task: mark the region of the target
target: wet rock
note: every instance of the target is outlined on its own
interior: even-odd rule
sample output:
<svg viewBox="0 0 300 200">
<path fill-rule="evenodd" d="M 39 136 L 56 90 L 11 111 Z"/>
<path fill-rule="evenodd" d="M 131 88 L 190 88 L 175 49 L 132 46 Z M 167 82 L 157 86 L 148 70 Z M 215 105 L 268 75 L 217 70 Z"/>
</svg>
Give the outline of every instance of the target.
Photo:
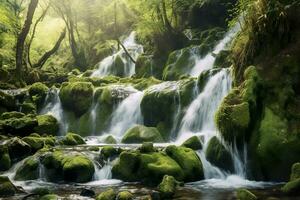
<svg viewBox="0 0 300 200">
<path fill-rule="evenodd" d="M 132 128 L 127 131 L 122 139 L 122 143 L 128 143 L 126 144 L 134 143 L 153 142 L 159 143 L 164 141 L 161 135 L 157 129 L 152 127 L 147 127 L 142 125 L 138 125 Z"/>
<path fill-rule="evenodd" d="M 105 160 L 108 160 L 106 159 L 117 157 L 115 156 L 119 155 L 119 153 L 118 149 L 115 148 L 111 146 L 105 146 L 101 149 L 100 153 L 100 157 Z"/>
<path fill-rule="evenodd" d="M 18 116 L 3 120 L 0 123 L 0 127 L 1 125 L 5 133 L 9 133 L 14 135 L 25 136 L 33 132 L 34 128 L 38 125 L 38 122 L 35 116 L 36 115 L 28 115 L 21 117 L 20 117 L 19 113 Z M 12 114 L 15 115 L 16 115 L 16 113 Z"/>
<path fill-rule="evenodd" d="M 21 181 L 30 180 L 34 180 L 38 178 L 39 176 L 39 160 L 35 157 L 32 156 L 32 157 L 27 158 L 22 165 L 18 168 L 17 169 L 15 177 L 15 180 Z"/>
<path fill-rule="evenodd" d="M 83 182 L 87 182 L 91 180 L 94 174 L 95 170 L 93 162 L 88 158 L 82 154 L 73 152 L 69 153 L 61 151 L 54 151 L 56 152 L 46 154 L 42 159 L 42 163 L 46 169 L 47 178 L 51 181 L 56 182 L 62 179 L 68 182 L 77 182 L 81 183 Z"/>
<path fill-rule="evenodd" d="M 103 192 L 97 196 L 96 200 L 115 200 L 117 195 L 115 191 L 113 189 L 109 189 Z"/>
<path fill-rule="evenodd" d="M 203 169 L 202 163 L 196 152 L 191 149 L 183 147 L 177 147 L 174 145 L 172 145 L 167 147 L 165 151 L 166 151 L 167 155 L 169 156 L 177 162 L 181 168 L 183 172 L 184 178 L 183 180 L 187 182 L 197 181 L 202 179 L 204 178 Z M 178 177 L 174 176 L 177 180 L 181 180 L 182 179 L 178 179 L 176 178 Z"/>
<path fill-rule="evenodd" d="M 300 163 L 295 163 L 294 165 L 293 163 L 291 175 L 290 177 L 290 181 L 293 181 L 300 178 Z"/>
<path fill-rule="evenodd" d="M 67 83 L 64 83 L 61 88 L 59 95 L 60 96 L 63 107 L 69 110 L 74 112 L 77 116 L 80 116 L 87 112 L 91 105 L 92 105 L 93 97 L 93 92 L 94 88 L 92 84 L 88 82 L 71 82 Z"/>
<path fill-rule="evenodd" d="M 237 199 L 240 200 L 256 200 L 258 199 L 254 194 L 249 191 L 245 189 L 239 189 L 237 192 Z"/>
<path fill-rule="evenodd" d="M 42 83 L 33 83 L 35 84 L 31 85 L 28 91 L 33 101 L 39 108 L 44 102 L 46 97 L 49 90 L 49 88 L 45 85 Z"/>
<path fill-rule="evenodd" d="M 140 152 L 143 153 L 148 153 L 154 152 L 158 151 L 154 148 L 153 143 L 149 142 L 144 142 L 140 148 L 139 149 Z"/>
<path fill-rule="evenodd" d="M 111 135 L 110 135 L 106 137 L 103 142 L 106 144 L 117 144 L 117 142 L 115 138 Z"/>
<path fill-rule="evenodd" d="M 283 192 L 284 193 L 290 195 L 299 195 L 300 193 L 300 163 L 295 163 L 292 167 L 291 171 L 290 180 L 289 182 L 284 185 L 281 189 Z"/>
<path fill-rule="evenodd" d="M 190 138 L 185 141 L 182 145 L 184 147 L 185 147 L 195 150 L 201 150 L 202 148 L 202 144 L 199 138 L 200 137 L 194 136 Z"/>
<path fill-rule="evenodd" d="M 85 189 L 87 188 L 83 189 L 82 190 L 80 194 L 80 196 L 89 197 L 93 198 L 94 196 L 95 198 L 95 194 L 96 195 L 94 191 L 90 189 Z"/>
<path fill-rule="evenodd" d="M 35 104 L 30 102 L 26 102 L 22 103 L 22 104 L 20 109 L 22 113 L 27 114 L 35 114 L 33 115 L 37 114 L 37 108 Z"/>
<path fill-rule="evenodd" d="M 59 142 L 64 145 L 68 145 L 72 146 L 77 145 L 85 144 L 85 142 L 83 138 L 79 135 L 74 133 L 67 133 L 67 135 Z"/>
<path fill-rule="evenodd" d="M 166 175 L 163 179 L 161 183 L 158 185 L 158 189 L 160 193 L 161 198 L 164 199 L 170 199 L 174 196 L 176 189 L 177 185 L 179 184 L 174 177 Z"/>
<path fill-rule="evenodd" d="M 10 169 L 11 165 L 11 160 L 9 154 L 8 149 L 6 145 L 0 145 L 0 171 L 5 171 L 9 169 Z"/>
<path fill-rule="evenodd" d="M 0 176 L 0 197 L 5 197 L 14 196 L 17 191 L 15 187 L 9 179 L 9 178 L 4 176 Z"/>
<path fill-rule="evenodd" d="M 37 151 L 41 149 L 46 146 L 55 146 L 55 138 L 53 137 L 41 137 L 40 135 L 36 134 L 32 134 L 26 137 L 22 138 L 23 141 L 30 145 L 33 151 Z"/>
<path fill-rule="evenodd" d="M 57 135 L 57 134 L 59 130 L 59 125 L 57 119 L 51 115 L 39 115 L 38 117 L 37 115 L 38 126 L 34 128 L 34 130 L 36 133 L 52 135 Z"/>
<path fill-rule="evenodd" d="M 6 93 L 2 91 L 0 91 L 0 104 L 2 109 L 0 109 L 1 110 L 3 111 L 1 112 L 6 112 L 11 110 L 15 110 L 17 106 L 16 104 L 16 100 L 14 96 Z"/>
<path fill-rule="evenodd" d="M 7 141 L 6 144 L 7 145 L 10 157 L 13 160 L 11 161 L 16 161 L 20 160 L 25 157 L 31 154 L 32 152 L 30 145 L 23 141 L 23 140 L 16 137 L 14 137 Z"/>
<path fill-rule="evenodd" d="M 11 119 L 12 118 L 21 118 L 25 116 L 25 114 L 20 112 L 13 111 L 11 112 L 6 112 L 2 114 L 1 115 L 0 119 L 3 120 Z"/>
<path fill-rule="evenodd" d="M 232 157 L 230 153 L 225 147 L 219 140 L 217 137 L 213 137 L 209 142 L 206 152 L 206 157 L 209 162 L 218 167 L 227 171 L 232 172 L 234 171 L 234 169 Z"/>
<path fill-rule="evenodd" d="M 119 192 L 117 196 L 116 200 L 133 200 L 133 194 L 129 193 L 131 192 L 125 191 L 121 191 L 123 192 Z"/>
</svg>

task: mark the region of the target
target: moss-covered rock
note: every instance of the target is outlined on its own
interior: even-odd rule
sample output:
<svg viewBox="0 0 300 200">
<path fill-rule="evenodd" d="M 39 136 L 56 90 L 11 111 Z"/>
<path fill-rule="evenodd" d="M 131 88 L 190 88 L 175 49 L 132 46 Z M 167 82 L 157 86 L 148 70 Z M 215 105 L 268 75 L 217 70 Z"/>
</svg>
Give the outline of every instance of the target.
<svg viewBox="0 0 300 200">
<path fill-rule="evenodd" d="M 32 135 L 22 138 L 23 141 L 30 145 L 33 151 L 39 151 L 37 150 L 41 149 L 46 146 L 55 146 L 55 138 L 53 137 L 41 137 L 40 135 L 36 134 L 30 134 Z"/>
<path fill-rule="evenodd" d="M 33 132 L 34 128 L 38 125 L 38 122 L 35 116 L 36 115 L 28 115 L 21 117 L 19 116 L 7 119 L 0 122 L 1 125 L 5 133 L 8 133 L 21 136 L 25 136 Z"/>
<path fill-rule="evenodd" d="M 14 161 L 14 162 L 22 159 L 26 157 L 32 153 L 32 150 L 30 145 L 25 142 L 22 139 L 15 137 L 7 141 L 6 146 L 8 147 L 9 155 L 12 161 Z"/>
<path fill-rule="evenodd" d="M 258 157 L 257 161 L 260 165 L 263 173 L 266 179 L 270 180 L 279 181 L 285 181 L 289 178 L 290 174 L 289 174 L 291 166 L 295 163 L 299 161 L 300 147 L 300 141 L 297 135 L 291 134 L 289 131 L 288 123 L 287 119 L 281 117 L 269 108 L 266 108 L 264 112 L 264 116 L 261 122 L 258 132 L 259 138 L 256 149 L 256 153 Z"/>
<path fill-rule="evenodd" d="M 126 191 L 122 191 L 118 193 L 116 200 L 133 200 L 133 194 L 129 193 L 131 192 Z"/>
<path fill-rule="evenodd" d="M 69 146 L 78 145 L 85 144 L 85 142 L 83 138 L 79 135 L 74 133 L 67 133 L 67 134 L 60 142 L 61 144 L 66 145 L 71 145 Z"/>
<path fill-rule="evenodd" d="M 20 110 L 22 113 L 29 114 L 37 114 L 37 107 L 34 103 L 30 102 L 25 102 L 20 106 Z"/>
<path fill-rule="evenodd" d="M 17 192 L 16 188 L 9 179 L 9 178 L 4 176 L 0 176 L 0 197 L 7 197 L 15 195 L 16 191 Z"/>
<path fill-rule="evenodd" d="M 28 90 L 31 97 L 33 101 L 33 103 L 34 101 L 39 108 L 42 104 L 43 104 L 49 90 L 49 88 L 45 85 L 42 83 L 34 83 L 34 84 L 30 86 L 29 90 Z"/>
<path fill-rule="evenodd" d="M 39 160 L 35 157 L 30 157 L 26 159 L 22 165 L 18 168 L 17 169 L 15 177 L 15 180 L 21 181 L 30 180 L 34 180 L 38 178 L 39 176 Z"/>
<path fill-rule="evenodd" d="M 38 117 L 37 115 L 38 126 L 34 128 L 34 130 L 36 133 L 45 134 L 53 135 L 57 135 L 57 134 L 59 130 L 59 125 L 57 119 L 51 115 L 39 115 Z"/>
<path fill-rule="evenodd" d="M 161 135 L 157 129 L 153 127 L 147 127 L 142 125 L 138 125 L 132 128 L 127 131 L 122 139 L 122 143 L 128 143 L 126 144 L 133 143 L 154 142 L 158 143 L 164 141 Z"/>
<path fill-rule="evenodd" d="M 195 150 L 199 150 L 202 149 L 202 144 L 198 136 L 192 136 L 192 137 L 186 140 L 181 146 Z"/>
<path fill-rule="evenodd" d="M 112 158 L 118 155 L 119 153 L 118 149 L 115 148 L 111 146 L 106 146 L 102 148 L 100 152 L 100 157 L 104 159 L 105 160 L 109 159 L 107 158 Z"/>
<path fill-rule="evenodd" d="M 206 152 L 206 159 L 214 165 L 220 168 L 230 172 L 234 172 L 233 160 L 229 152 L 225 147 L 219 140 L 217 137 L 213 137 L 209 142 Z"/>
<path fill-rule="evenodd" d="M 109 189 L 103 192 L 97 196 L 96 200 L 115 200 L 117 195 L 117 194 L 113 189 Z"/>
<path fill-rule="evenodd" d="M 170 199 L 174 196 L 176 189 L 176 188 L 179 183 L 178 182 L 175 178 L 171 176 L 165 175 L 163 178 L 162 182 L 158 185 L 158 189 L 160 193 L 161 198 L 164 199 Z"/>
<path fill-rule="evenodd" d="M 73 153 L 69 154 L 65 152 L 59 151 L 54 151 L 56 152 L 46 154 L 42 160 L 42 164 L 46 167 L 47 178 L 51 181 L 55 181 L 53 182 L 59 181 L 62 179 L 68 182 L 87 182 L 91 180 L 94 174 L 95 170 L 93 162 L 87 157 L 80 153 Z"/>
<path fill-rule="evenodd" d="M 21 118 L 25 116 L 25 114 L 20 112 L 12 111 L 13 112 L 8 112 L 2 113 L 0 118 L 1 120 L 5 120 L 13 118 L 17 118 L 17 119 Z"/>
<path fill-rule="evenodd" d="M 5 171 L 9 169 L 10 169 L 11 165 L 11 160 L 9 154 L 8 149 L 6 145 L 0 145 L 0 171 Z"/>
<path fill-rule="evenodd" d="M 245 189 L 239 189 L 237 192 L 237 199 L 240 200 L 256 200 L 258 199 L 254 194 L 249 191 Z"/>
<path fill-rule="evenodd" d="M 290 195 L 299 195 L 300 193 L 300 178 L 299 178 L 297 179 L 296 179 L 285 184 L 281 189 L 283 193 Z"/>
<path fill-rule="evenodd" d="M 61 89 L 59 95 L 60 96 L 63 107 L 69 110 L 74 112 L 77 116 L 81 116 L 83 114 L 88 111 L 88 110 L 92 104 L 93 100 L 93 94 L 94 88 L 92 84 L 88 82 L 71 82 L 67 83 L 64 83 L 61 87 Z"/>
<path fill-rule="evenodd" d="M 140 146 L 138 150 L 142 153 L 148 153 L 155 152 L 158 150 L 154 147 L 153 143 L 149 142 L 144 142 L 141 147 Z"/>
<path fill-rule="evenodd" d="M 16 99 L 13 95 L 8 94 L 2 91 L 0 91 L 0 103 L 2 112 L 6 112 L 8 111 L 15 110 L 17 108 L 17 104 Z"/>
<path fill-rule="evenodd" d="M 294 165 L 293 163 L 290 179 L 290 181 L 293 181 L 300 178 L 300 163 L 295 163 Z"/>
<path fill-rule="evenodd" d="M 191 149 L 183 147 L 177 147 L 174 145 L 172 145 L 167 147 L 165 151 L 166 151 L 167 155 L 169 156 L 177 162 L 181 168 L 184 174 L 184 181 L 189 182 L 196 181 L 200 180 L 204 178 L 203 168 L 202 163 L 196 152 Z"/>
<path fill-rule="evenodd" d="M 110 135 L 106 137 L 105 137 L 103 141 L 105 144 L 117 144 L 117 142 L 115 138 L 111 135 Z"/>
</svg>

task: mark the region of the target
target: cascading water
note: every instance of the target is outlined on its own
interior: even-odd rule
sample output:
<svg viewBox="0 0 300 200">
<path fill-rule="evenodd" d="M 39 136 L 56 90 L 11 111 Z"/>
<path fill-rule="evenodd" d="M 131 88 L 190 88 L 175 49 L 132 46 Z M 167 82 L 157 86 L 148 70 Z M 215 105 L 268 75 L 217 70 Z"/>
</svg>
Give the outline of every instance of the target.
<svg viewBox="0 0 300 200">
<path fill-rule="evenodd" d="M 67 132 L 68 128 L 68 124 L 63 110 L 61 101 L 59 95 L 59 89 L 55 88 L 51 88 L 53 89 L 50 89 L 46 97 L 45 101 L 45 105 L 41 111 L 38 113 L 41 115 L 45 114 L 49 114 L 53 116 L 58 120 L 60 127 L 60 135 L 61 135 Z"/>
<path fill-rule="evenodd" d="M 228 46 L 234 37 L 239 31 L 240 30 L 240 26 L 241 25 L 237 24 L 231 28 L 225 35 L 225 36 L 216 46 L 213 51 L 208 54 L 204 57 L 199 57 L 198 55 L 194 54 L 193 57 L 195 64 L 194 66 L 189 73 L 190 76 L 196 77 L 200 75 L 203 72 L 212 68 L 213 68 L 215 60 L 216 60 L 215 55 L 217 55 L 218 54 Z"/>
<path fill-rule="evenodd" d="M 135 74 L 135 63 L 132 61 L 123 48 L 120 49 L 120 50 L 116 52 L 112 55 L 107 57 L 100 62 L 97 70 L 92 73 L 91 77 L 103 77 L 109 75 L 121 75 L 127 77 L 129 77 Z M 136 33 L 132 31 L 128 38 L 126 38 L 123 42 L 123 44 L 126 49 L 132 58 L 135 60 L 137 59 L 139 55 L 143 53 L 143 46 L 139 44 L 136 43 L 135 38 Z M 119 65 L 121 65 L 122 70 L 120 69 L 116 69 L 120 67 Z"/>
<path fill-rule="evenodd" d="M 144 93 L 133 88 L 130 88 L 131 92 L 131 94 L 120 103 L 117 108 L 112 114 L 112 118 L 110 127 L 108 133 L 113 135 L 114 136 L 118 139 L 120 139 L 123 134 L 130 128 L 134 126 L 136 124 L 141 124 L 143 123 L 143 119 L 140 106 Z"/>
</svg>

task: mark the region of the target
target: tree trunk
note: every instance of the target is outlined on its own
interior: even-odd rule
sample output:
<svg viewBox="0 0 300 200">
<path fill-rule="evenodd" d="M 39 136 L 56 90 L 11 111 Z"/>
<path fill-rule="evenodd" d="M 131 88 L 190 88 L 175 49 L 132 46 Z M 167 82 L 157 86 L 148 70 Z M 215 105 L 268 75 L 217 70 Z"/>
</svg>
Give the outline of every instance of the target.
<svg viewBox="0 0 300 200">
<path fill-rule="evenodd" d="M 19 35 L 18 35 L 16 47 L 16 75 L 19 80 L 23 80 L 22 73 L 23 59 L 24 45 L 26 38 L 30 30 L 30 29 L 32 22 L 33 17 L 38 4 L 38 1 L 40 0 L 31 0 L 28 8 L 27 15 L 24 25 Z"/>
<path fill-rule="evenodd" d="M 45 53 L 34 66 L 34 67 L 38 68 L 42 68 L 43 66 L 46 62 L 52 55 L 56 53 L 60 46 L 62 42 L 65 37 L 66 33 L 66 30 L 64 30 L 61 34 L 59 38 L 53 48 Z"/>
</svg>

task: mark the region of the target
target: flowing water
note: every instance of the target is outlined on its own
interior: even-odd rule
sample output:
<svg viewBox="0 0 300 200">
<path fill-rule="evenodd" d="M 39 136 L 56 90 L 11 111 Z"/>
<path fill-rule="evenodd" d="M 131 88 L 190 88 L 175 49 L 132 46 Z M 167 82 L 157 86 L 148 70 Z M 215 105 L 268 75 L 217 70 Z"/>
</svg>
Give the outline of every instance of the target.
<svg viewBox="0 0 300 200">
<path fill-rule="evenodd" d="M 228 144 L 224 142 L 220 136 L 214 123 L 214 116 L 222 100 L 230 91 L 232 82 L 230 69 L 221 69 L 216 73 L 212 71 L 215 60 L 215 54 L 226 48 L 240 27 L 235 27 L 228 32 L 211 53 L 202 58 L 197 57 L 196 63 L 190 73 L 191 76 L 197 77 L 203 72 L 209 70 L 207 81 L 203 89 L 195 86 L 193 100 L 187 108 L 181 107 L 181 102 L 178 82 L 174 81 L 170 81 L 155 85 L 147 89 L 147 92 L 158 92 L 164 90 L 175 91 L 174 102 L 177 106 L 173 114 L 173 126 L 171 130 L 172 138 L 176 138 L 175 144 L 180 144 L 187 139 L 195 135 L 200 138 L 204 148 L 196 153 L 202 161 L 205 179 L 201 181 L 187 184 L 176 193 L 174 199 L 189 199 L 193 200 L 200 199 L 210 200 L 223 199 L 230 199 L 234 198 L 234 189 L 243 187 L 261 189 L 269 192 L 268 187 L 273 188 L 275 183 L 270 183 L 258 182 L 247 180 L 246 172 L 247 162 L 247 147 L 245 143 L 243 152 L 238 151 L 235 144 Z M 90 135 L 96 138 L 105 135 L 112 135 L 119 141 L 127 130 L 137 124 L 143 124 L 143 118 L 140 105 L 145 92 L 137 90 L 132 87 L 122 86 L 122 90 L 126 90 L 123 100 L 116 105 L 111 115 L 109 126 L 103 131 L 97 130 L 97 124 L 99 120 L 97 117 L 97 113 L 101 108 L 98 102 L 94 100 L 90 110 L 89 120 L 91 123 L 92 130 Z M 40 178 L 38 180 L 22 182 L 14 181 L 15 184 L 23 187 L 26 189 L 30 189 L 43 186 L 53 188 L 61 195 L 78 194 L 78 190 L 88 187 L 98 191 L 107 187 L 116 187 L 121 190 L 125 188 L 136 194 L 140 194 L 151 189 L 135 184 L 124 183 L 119 180 L 113 180 L 111 171 L 114 160 L 100 164 L 95 155 L 91 155 L 91 152 L 85 152 L 94 162 L 96 171 L 94 175 L 93 181 L 85 184 L 61 184 L 68 189 L 62 190 L 61 185 L 47 182 L 44 170 L 41 165 L 39 169 Z M 234 172 L 230 173 L 219 168 L 213 165 L 207 160 L 205 155 L 210 139 L 216 135 L 231 154 L 234 167 Z M 62 106 L 59 96 L 59 90 L 54 88 L 49 91 L 46 99 L 44 107 L 39 114 L 51 114 L 59 120 L 61 128 L 61 134 L 67 133 L 69 127 L 67 118 Z M 135 72 L 135 68 L 134 63 L 129 60 L 122 49 L 113 55 L 106 58 L 99 63 L 99 69 L 93 73 L 93 77 L 105 76 L 113 73 L 113 64 L 117 56 L 120 56 L 125 64 L 125 76 L 132 76 Z M 135 42 L 135 34 L 133 31 L 128 38 L 123 41 L 124 45 L 135 59 L 142 51 L 142 47 Z M 13 180 L 16 169 L 21 165 L 23 160 L 14 166 L 11 170 L 5 173 Z M 97 138 L 96 140 L 90 139 L 87 146 L 91 145 L 100 145 Z M 117 147 L 135 148 L 140 145 L 124 145 L 118 144 Z M 84 199 L 77 196 L 72 199 Z M 166 146 L 170 144 L 158 144 L 164 146 Z M 183 117 L 180 116 L 183 110 Z"/>
<path fill-rule="evenodd" d="M 120 47 L 120 50 L 119 50 L 112 55 L 105 58 L 100 62 L 97 70 L 92 73 L 91 77 L 103 77 L 109 75 L 118 75 L 124 77 L 129 77 L 135 74 L 135 64 L 126 53 L 124 49 Z M 139 55 L 143 53 L 143 46 L 139 44 L 136 43 L 135 38 L 135 32 L 132 32 L 122 43 L 127 50 L 131 57 L 136 61 Z M 118 68 L 123 68 L 121 69 Z"/>
</svg>

